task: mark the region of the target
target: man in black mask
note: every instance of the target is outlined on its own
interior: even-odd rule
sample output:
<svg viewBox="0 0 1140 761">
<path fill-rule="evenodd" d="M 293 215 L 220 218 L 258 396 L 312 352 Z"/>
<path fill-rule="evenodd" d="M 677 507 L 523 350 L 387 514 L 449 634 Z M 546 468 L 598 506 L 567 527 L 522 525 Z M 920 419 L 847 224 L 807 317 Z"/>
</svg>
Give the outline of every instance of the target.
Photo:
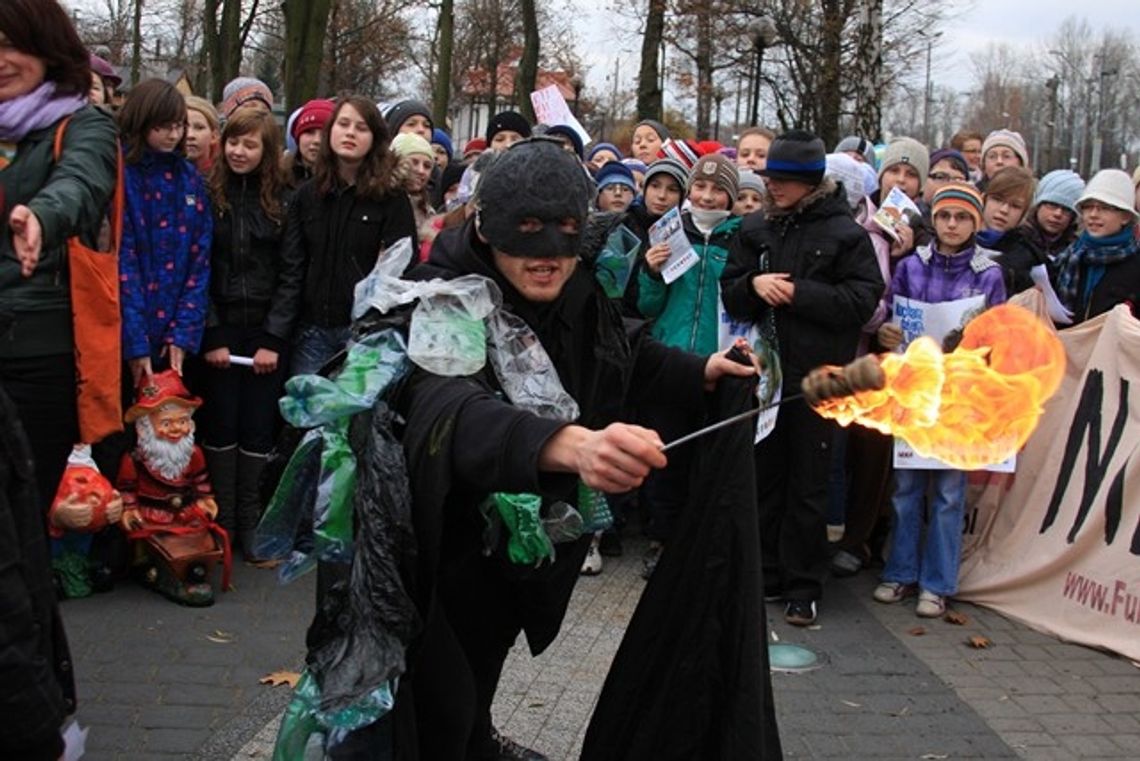
<svg viewBox="0 0 1140 761">
<path fill-rule="evenodd" d="M 650 470 L 667 464 L 656 432 L 621 422 L 630 392 L 663 405 L 703 406 L 704 391 L 724 375 L 747 376 L 753 371 L 716 354 L 702 357 L 667 348 L 625 324 L 596 281 L 588 256 L 580 258 L 579 239 L 591 191 L 579 164 L 553 140 L 535 138 L 513 145 L 483 174 L 476 192 L 478 212 L 464 227 L 441 232 L 427 261 L 409 275 L 422 280 L 477 274 L 494 282 L 503 295 L 503 310 L 524 321 L 549 356 L 563 389 L 576 401 L 580 414 L 572 421 L 543 418 L 512 403 L 490 364 L 475 376 L 447 378 L 416 369 L 393 401 L 406 422 L 402 437 L 412 495 L 417 551 L 412 594 L 424 623 L 421 632 L 409 648 L 406 674 L 401 679 L 393 719 L 396 757 L 462 761 L 546 758 L 496 733 L 489 713 L 505 659 L 520 632 L 525 632 L 532 654 L 541 653 L 556 637 L 589 543 L 589 535 L 555 544 L 554 557 L 537 566 L 512 562 L 504 535 L 489 540 L 482 504 L 495 492 L 528 493 L 541 497 L 544 518 L 550 505 L 561 502 L 585 511 L 579 496 L 594 490 L 616 494 L 638 487 Z"/>
</svg>

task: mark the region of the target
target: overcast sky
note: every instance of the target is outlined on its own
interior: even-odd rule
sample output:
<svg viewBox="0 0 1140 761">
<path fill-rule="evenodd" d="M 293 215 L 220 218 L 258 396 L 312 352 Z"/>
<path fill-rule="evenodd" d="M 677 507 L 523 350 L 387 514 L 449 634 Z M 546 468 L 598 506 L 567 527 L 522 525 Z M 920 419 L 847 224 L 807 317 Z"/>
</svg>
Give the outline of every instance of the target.
<svg viewBox="0 0 1140 761">
<path fill-rule="evenodd" d="M 972 3 L 958 1 L 956 7 L 970 9 L 944 24 L 944 32 L 935 50 L 932 77 L 936 84 L 946 84 L 963 91 L 973 86 L 969 54 L 982 50 L 991 42 L 1005 42 L 1017 46 L 1032 46 L 1049 38 L 1068 16 L 1085 16 L 1096 33 L 1108 27 L 1123 30 L 1140 43 L 1140 0 L 1021 0 L 980 0 Z M 578 6 L 587 9 L 580 18 L 578 32 L 590 70 L 586 85 L 593 90 L 607 87 L 606 77 L 613 74 L 615 58 L 620 58 L 621 80 L 633 82 L 640 53 L 640 40 L 618 30 L 613 13 L 600 2 L 577 0 Z M 924 72 L 924 61 L 918 66 Z"/>
</svg>

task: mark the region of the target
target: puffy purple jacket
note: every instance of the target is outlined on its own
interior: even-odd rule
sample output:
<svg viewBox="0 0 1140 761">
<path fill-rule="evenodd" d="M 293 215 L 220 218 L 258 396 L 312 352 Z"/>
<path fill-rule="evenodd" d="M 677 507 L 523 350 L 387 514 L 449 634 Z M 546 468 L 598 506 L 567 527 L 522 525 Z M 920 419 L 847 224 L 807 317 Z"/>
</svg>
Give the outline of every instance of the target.
<svg viewBox="0 0 1140 761">
<path fill-rule="evenodd" d="M 903 258 L 897 266 L 891 282 L 890 301 L 897 295 L 931 304 L 952 301 L 978 295 L 985 295 L 987 308 L 1005 302 L 1006 296 L 1001 267 L 992 257 L 994 252 L 972 246 L 950 256 L 939 253 L 933 243 L 917 248 L 914 254 Z"/>
</svg>

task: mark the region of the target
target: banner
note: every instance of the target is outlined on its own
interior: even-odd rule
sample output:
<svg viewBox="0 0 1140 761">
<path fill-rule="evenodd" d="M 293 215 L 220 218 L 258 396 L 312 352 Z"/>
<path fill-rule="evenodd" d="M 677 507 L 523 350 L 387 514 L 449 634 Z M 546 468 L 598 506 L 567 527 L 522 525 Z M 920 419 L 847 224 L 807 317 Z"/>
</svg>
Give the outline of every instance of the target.
<svg viewBox="0 0 1140 761">
<path fill-rule="evenodd" d="M 1019 455 L 1017 474 L 974 473 L 972 477 L 957 598 L 990 607 L 1033 627 L 1066 640 L 1111 650 L 1140 661 L 1140 324 L 1123 304 L 1106 314 L 1059 333 L 1069 359 L 1065 377 L 1057 394 L 1048 402 L 1038 427 Z M 1032 307 L 1044 315 L 1044 300 L 1033 290 Z"/>
</svg>

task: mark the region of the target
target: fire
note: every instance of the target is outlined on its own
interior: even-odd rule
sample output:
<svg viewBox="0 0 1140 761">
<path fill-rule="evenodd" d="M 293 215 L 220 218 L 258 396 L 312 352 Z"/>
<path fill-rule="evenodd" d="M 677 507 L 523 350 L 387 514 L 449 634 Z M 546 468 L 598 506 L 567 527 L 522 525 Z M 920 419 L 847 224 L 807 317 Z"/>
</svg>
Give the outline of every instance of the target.
<svg viewBox="0 0 1140 761">
<path fill-rule="evenodd" d="M 911 342 L 905 354 L 889 354 L 880 359 L 886 379 L 885 388 L 825 401 L 814 409 L 822 415 L 845 425 L 857 423 L 906 440 L 920 455 L 936 458 L 958 469 L 976 469 L 1004 461 L 1020 449 L 1035 429 L 1044 405 L 1060 385 L 1065 369 L 1065 353 L 1059 338 L 1030 311 L 1008 303 L 986 311 L 966 325 L 960 346 L 946 355 L 932 339 L 924 337 Z"/>
</svg>

